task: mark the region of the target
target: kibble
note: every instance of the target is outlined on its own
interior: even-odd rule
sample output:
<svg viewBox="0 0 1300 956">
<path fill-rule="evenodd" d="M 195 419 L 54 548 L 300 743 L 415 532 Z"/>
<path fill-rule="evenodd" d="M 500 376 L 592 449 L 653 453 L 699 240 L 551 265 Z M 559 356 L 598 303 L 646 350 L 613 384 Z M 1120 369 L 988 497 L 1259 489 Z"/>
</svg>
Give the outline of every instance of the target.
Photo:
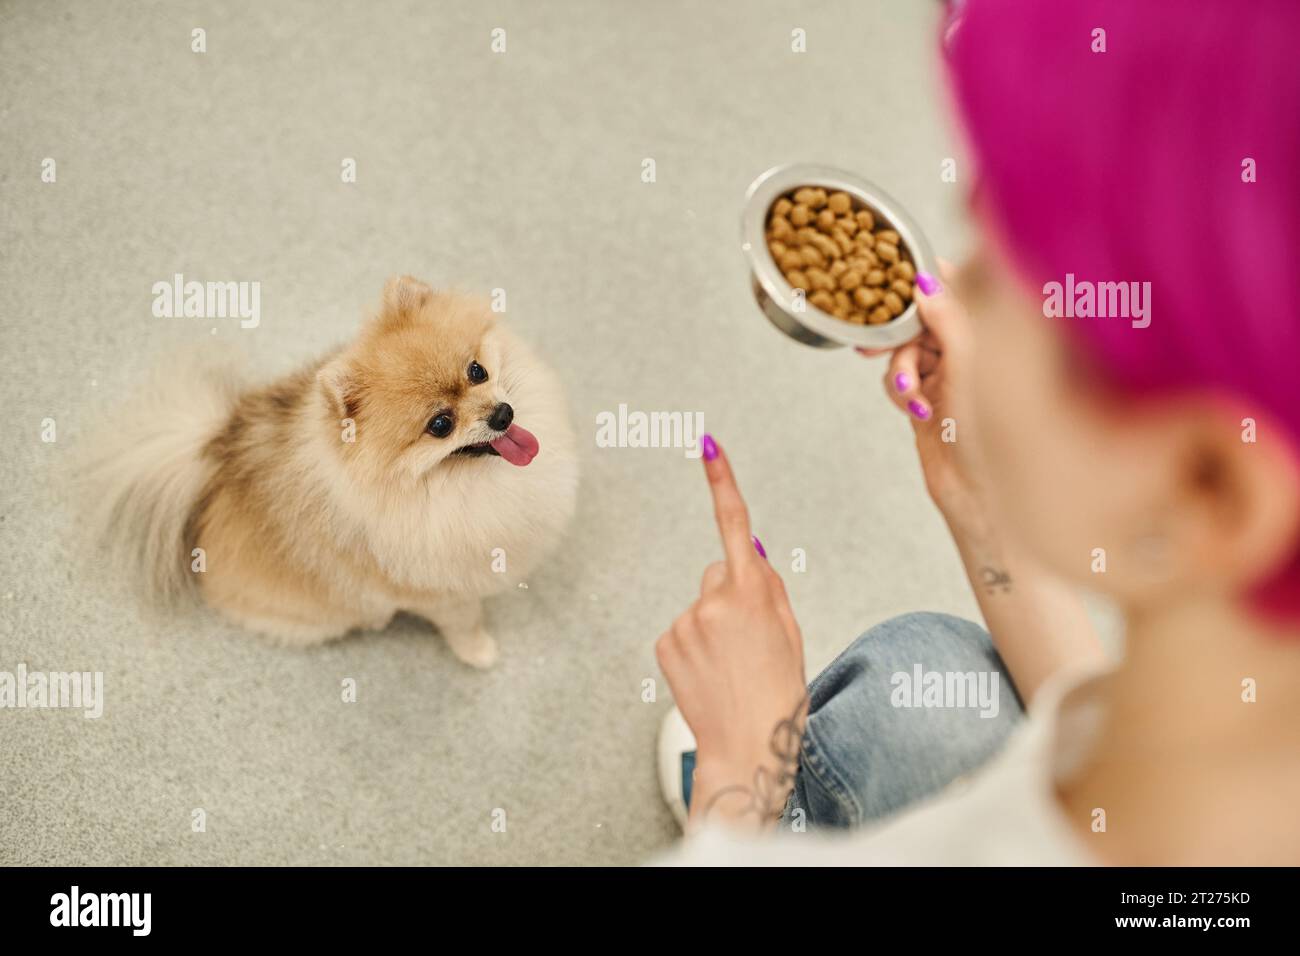
<svg viewBox="0 0 1300 956">
<path fill-rule="evenodd" d="M 891 279 L 902 279 L 907 280 L 910 284 L 915 278 L 915 270 L 912 264 L 906 261 L 900 261 L 891 266 L 888 272 Z"/>
<path fill-rule="evenodd" d="M 864 286 L 860 286 L 853 292 L 853 297 L 856 304 L 865 312 L 870 310 L 881 303 L 882 295 L 879 290 Z"/>
<path fill-rule="evenodd" d="M 842 255 L 842 251 L 838 245 L 832 240 L 821 234 L 818 234 L 811 237 L 810 244 L 817 248 L 829 259 L 837 258 Z"/>
<path fill-rule="evenodd" d="M 835 289 L 836 285 L 835 280 L 824 270 L 817 268 L 811 268 L 807 270 L 808 280 L 814 291 L 825 291 L 829 292 Z"/>
<path fill-rule="evenodd" d="M 878 220 L 872 210 L 861 206 L 849 193 L 807 185 L 778 198 L 770 210 L 767 237 L 770 252 L 791 287 L 808 293 L 808 301 L 824 312 L 854 324 L 884 324 L 901 315 L 914 296 L 916 270 L 899 233 Z"/>
</svg>

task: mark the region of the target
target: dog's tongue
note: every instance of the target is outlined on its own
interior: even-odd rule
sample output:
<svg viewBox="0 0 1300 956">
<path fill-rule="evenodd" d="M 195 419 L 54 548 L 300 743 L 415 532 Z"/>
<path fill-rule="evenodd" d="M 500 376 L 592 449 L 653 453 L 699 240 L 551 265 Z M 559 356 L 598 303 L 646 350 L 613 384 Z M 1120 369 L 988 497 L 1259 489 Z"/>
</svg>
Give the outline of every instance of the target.
<svg viewBox="0 0 1300 956">
<path fill-rule="evenodd" d="M 513 465 L 527 466 L 537 454 L 540 446 L 535 436 L 517 424 L 511 424 L 502 436 L 491 441 L 491 446 L 502 457 Z"/>
</svg>

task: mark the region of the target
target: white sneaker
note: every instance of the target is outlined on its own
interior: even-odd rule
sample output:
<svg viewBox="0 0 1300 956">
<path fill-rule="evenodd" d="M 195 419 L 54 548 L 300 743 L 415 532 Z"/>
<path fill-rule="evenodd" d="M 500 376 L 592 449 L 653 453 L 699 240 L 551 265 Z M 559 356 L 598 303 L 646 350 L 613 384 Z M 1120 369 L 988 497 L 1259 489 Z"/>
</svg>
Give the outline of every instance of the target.
<svg viewBox="0 0 1300 956">
<path fill-rule="evenodd" d="M 678 709 L 674 706 L 661 723 L 657 744 L 658 775 L 663 797 L 683 830 L 686 826 L 695 765 L 696 740 Z"/>
</svg>

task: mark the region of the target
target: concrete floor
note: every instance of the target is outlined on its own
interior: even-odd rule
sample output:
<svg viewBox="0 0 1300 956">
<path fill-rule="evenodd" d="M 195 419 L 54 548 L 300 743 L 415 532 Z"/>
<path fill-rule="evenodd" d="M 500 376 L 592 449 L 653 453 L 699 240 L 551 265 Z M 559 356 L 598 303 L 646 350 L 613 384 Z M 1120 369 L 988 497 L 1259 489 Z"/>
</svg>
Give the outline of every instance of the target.
<svg viewBox="0 0 1300 956">
<path fill-rule="evenodd" d="M 940 182 L 940 163 L 956 149 L 943 115 L 936 46 L 937 2 L 898 2 L 531 3 L 0 3 L 0 314 L 6 375 L 0 378 L 0 669 L 103 671 L 105 716 L 90 721 L 71 711 L 0 710 L 0 864 L 577 864 L 638 862 L 676 838 L 654 778 L 653 737 L 670 698 L 654 661 L 653 639 L 694 596 L 702 567 L 719 554 L 700 465 L 672 449 L 597 448 L 596 415 L 619 409 L 698 412 L 731 453 L 759 533 L 780 568 L 804 548 L 808 570 L 786 576 L 814 670 L 872 622 L 913 608 L 975 614 L 955 553 L 922 488 L 907 426 L 880 395 L 880 364 L 794 345 L 767 326 L 752 303 L 737 243 L 745 186 L 769 165 L 802 159 L 847 167 L 885 185 L 918 219 L 941 254 L 960 253 L 962 186 Z M 504 660 L 489 674 L 464 669 L 418 619 L 306 653 L 271 648 L 199 609 L 162 619 L 144 614 L 123 582 L 87 575 L 60 478 L 92 426 L 176 348 L 236 342 L 259 367 L 278 372 L 348 336 L 394 271 L 469 290 L 507 289 L 509 319 L 563 373 L 583 445 L 583 491 L 577 520 L 557 558 L 488 609 Z M 262 283 L 261 326 L 152 316 L 152 284 L 174 275 Z M 340 681 L 357 680 L 358 702 L 340 702 Z M 357 183 L 339 181 L 344 158 L 357 160 Z M 807 53 L 790 52 L 792 29 L 806 30 Z M 206 29 L 207 53 L 191 52 L 193 28 Z M 506 28 L 506 53 L 490 50 L 493 28 Z M 56 160 L 57 182 L 41 182 L 44 158 Z M 655 159 L 657 181 L 641 182 L 643 159 Z M 658 700 L 642 701 L 645 679 L 658 679 Z M 56 421 L 57 442 L 41 441 L 43 420 Z M 506 810 L 506 833 L 491 828 L 494 809 Z M 193 810 L 206 812 L 206 832 L 192 832 Z"/>
</svg>

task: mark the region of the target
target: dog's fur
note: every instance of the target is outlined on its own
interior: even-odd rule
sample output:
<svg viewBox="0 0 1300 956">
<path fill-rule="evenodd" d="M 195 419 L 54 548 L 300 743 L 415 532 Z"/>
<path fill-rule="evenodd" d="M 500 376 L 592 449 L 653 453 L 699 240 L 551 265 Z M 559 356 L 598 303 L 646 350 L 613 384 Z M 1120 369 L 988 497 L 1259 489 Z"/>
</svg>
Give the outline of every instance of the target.
<svg viewBox="0 0 1300 956">
<path fill-rule="evenodd" d="M 101 531 L 135 567 L 156 597 L 175 598 L 196 584 L 207 603 L 240 624 L 286 643 L 309 646 L 359 628 L 382 628 L 399 609 L 431 619 L 460 660 L 486 668 L 498 651 L 482 622 L 480 599 L 525 575 L 555 542 L 574 509 L 577 481 L 576 451 L 561 389 L 553 374 L 481 304 L 402 277 L 388 281 L 380 309 L 355 342 L 309 367 L 262 388 L 246 389 L 229 373 L 210 369 L 173 375 L 174 388 L 154 392 L 94 460 L 88 476 Z M 486 421 L 500 402 L 512 405 L 516 423 L 536 435 L 541 447 L 534 461 L 521 468 L 494 454 L 452 454 L 459 448 L 501 437 Z M 455 415 L 454 431 L 440 439 L 425 428 L 443 410 Z M 476 360 L 488 373 L 487 382 L 470 382 L 466 369 Z M 498 573 L 502 557 L 510 574 Z"/>
</svg>

